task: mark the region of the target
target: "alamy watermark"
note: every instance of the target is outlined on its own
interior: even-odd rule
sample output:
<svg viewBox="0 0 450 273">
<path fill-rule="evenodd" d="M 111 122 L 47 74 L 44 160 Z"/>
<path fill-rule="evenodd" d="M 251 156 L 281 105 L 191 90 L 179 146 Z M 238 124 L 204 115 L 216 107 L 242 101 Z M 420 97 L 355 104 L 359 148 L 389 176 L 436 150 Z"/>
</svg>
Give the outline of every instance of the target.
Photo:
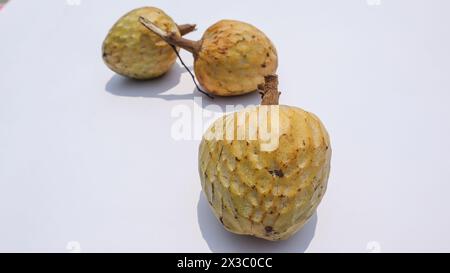
<svg viewBox="0 0 450 273">
<path fill-rule="evenodd" d="M 80 253 L 82 252 L 81 248 L 81 244 L 77 241 L 69 241 L 66 246 L 66 250 L 70 253 Z"/>
<path fill-rule="evenodd" d="M 367 5 L 370 6 L 381 6 L 382 2 L 382 0 L 366 0 Z"/>
<path fill-rule="evenodd" d="M 186 104 L 179 104 L 173 107 L 171 111 L 171 116 L 173 120 L 171 128 L 171 137 L 175 140 L 201 140 L 203 136 L 207 140 L 225 140 L 229 141 L 236 140 L 244 140 L 251 141 L 258 140 L 261 144 L 261 150 L 268 151 L 274 150 L 278 147 L 280 127 L 279 122 L 279 105 L 261 106 L 252 105 L 245 107 L 242 105 L 226 105 L 224 109 L 218 105 L 212 104 L 202 107 L 203 104 L 202 97 L 195 97 L 192 103 L 193 107 Z M 208 124 L 214 122 L 213 128 L 208 129 Z"/>
<path fill-rule="evenodd" d="M 70 6 L 80 6 L 82 4 L 82 0 L 66 0 L 66 4 Z"/>
<path fill-rule="evenodd" d="M 366 248 L 367 252 L 370 253 L 380 253 L 382 252 L 381 245 L 378 241 L 371 241 L 367 243 Z"/>
</svg>

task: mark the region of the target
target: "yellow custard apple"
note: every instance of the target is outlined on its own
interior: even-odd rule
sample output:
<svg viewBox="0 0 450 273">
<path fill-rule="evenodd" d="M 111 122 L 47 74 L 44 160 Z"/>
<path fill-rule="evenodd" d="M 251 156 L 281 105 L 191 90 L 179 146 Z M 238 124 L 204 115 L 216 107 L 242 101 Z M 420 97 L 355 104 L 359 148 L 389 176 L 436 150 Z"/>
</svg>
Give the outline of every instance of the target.
<svg viewBox="0 0 450 273">
<path fill-rule="evenodd" d="M 102 49 L 104 62 L 110 69 L 119 74 L 128 77 L 143 80 L 155 78 L 165 74 L 172 66 L 175 62 L 177 57 L 172 47 L 155 34 L 148 31 L 138 20 L 141 16 L 152 20 L 158 27 L 170 32 L 179 37 L 192 31 L 195 29 L 195 25 L 182 25 L 178 26 L 166 13 L 159 9 L 154 7 L 143 7 L 131 11 L 119 19 L 114 25 L 109 32 L 103 43 Z"/>
<path fill-rule="evenodd" d="M 142 24 L 159 35 L 169 43 L 180 47 L 193 53 L 195 59 L 194 66 L 195 73 L 199 82 L 206 90 L 212 94 L 220 96 L 232 96 L 245 94 L 257 90 L 258 85 L 264 83 L 264 76 L 272 74 L 276 72 L 278 64 L 278 58 L 276 48 L 269 38 L 261 31 L 255 27 L 247 23 L 233 20 L 222 20 L 216 23 L 207 29 L 200 41 L 193 41 L 182 38 L 177 35 L 169 31 L 160 29 L 156 23 L 145 18 L 141 18 Z"/>
<path fill-rule="evenodd" d="M 269 240 L 282 240 L 288 238 L 300 229 L 314 213 L 326 190 L 330 170 L 331 150 L 329 135 L 321 121 L 313 114 L 296 107 L 283 105 L 278 106 L 277 76 L 267 76 L 262 105 L 250 108 L 240 112 L 231 114 L 217 120 L 206 132 L 201 142 L 199 150 L 199 172 L 203 191 L 215 215 L 226 229 L 234 233 L 254 236 Z M 262 117 L 255 123 L 250 120 L 256 116 L 260 117 L 272 116 L 265 121 Z M 263 137 L 265 131 L 270 132 Z"/>
</svg>

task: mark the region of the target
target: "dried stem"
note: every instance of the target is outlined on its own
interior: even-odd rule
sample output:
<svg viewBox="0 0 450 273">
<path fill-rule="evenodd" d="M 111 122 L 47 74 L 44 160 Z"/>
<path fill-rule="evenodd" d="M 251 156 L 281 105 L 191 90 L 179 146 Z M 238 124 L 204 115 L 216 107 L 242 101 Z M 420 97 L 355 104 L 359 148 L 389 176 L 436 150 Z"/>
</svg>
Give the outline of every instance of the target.
<svg viewBox="0 0 450 273">
<path fill-rule="evenodd" d="M 279 103 L 279 97 L 281 93 L 278 90 L 278 76 L 275 74 L 271 75 L 269 75 L 265 76 L 265 83 L 260 86 L 262 98 L 261 105 L 278 105 Z"/>
<path fill-rule="evenodd" d="M 163 30 L 154 24 L 149 20 L 141 16 L 139 20 L 145 27 L 152 31 L 159 36 L 168 43 L 175 46 L 182 48 L 194 54 L 195 57 L 199 51 L 201 46 L 201 42 L 198 42 L 179 37 L 175 32 L 169 33 Z"/>
<path fill-rule="evenodd" d="M 183 24 L 181 25 L 177 25 L 178 28 L 180 32 L 181 36 L 183 36 L 196 30 L 196 25 L 194 24 Z"/>
<path fill-rule="evenodd" d="M 149 20 L 141 16 L 139 20 L 145 27 L 159 36 L 168 43 L 169 43 L 172 48 L 182 64 L 191 76 L 194 83 L 198 91 L 212 99 L 215 97 L 202 90 L 196 81 L 194 75 L 186 65 L 179 54 L 177 47 L 180 47 L 191 52 L 196 56 L 200 49 L 201 45 L 199 42 L 195 42 L 181 37 L 176 34 L 178 33 L 168 33 L 158 27 Z M 195 30 L 196 25 L 183 25 L 178 27 L 183 36 L 186 32 L 184 31 L 191 31 Z"/>
</svg>

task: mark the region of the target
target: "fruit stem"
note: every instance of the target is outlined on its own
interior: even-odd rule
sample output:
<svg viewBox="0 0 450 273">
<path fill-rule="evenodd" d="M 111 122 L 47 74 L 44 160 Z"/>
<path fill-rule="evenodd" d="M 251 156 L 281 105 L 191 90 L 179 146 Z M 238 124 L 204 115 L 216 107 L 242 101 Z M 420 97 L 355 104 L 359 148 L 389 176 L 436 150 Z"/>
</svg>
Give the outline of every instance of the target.
<svg viewBox="0 0 450 273">
<path fill-rule="evenodd" d="M 190 52 L 195 55 L 199 52 L 201 45 L 201 43 L 183 38 L 176 35 L 176 33 L 169 33 L 163 30 L 144 17 L 141 16 L 139 19 L 141 23 L 142 24 L 147 28 L 159 36 L 165 41 L 170 44 L 184 49 Z"/>
<path fill-rule="evenodd" d="M 180 25 L 177 25 L 178 28 L 180 32 L 181 36 L 183 36 L 196 30 L 196 24 L 184 24 Z"/>
<path fill-rule="evenodd" d="M 269 75 L 265 76 L 265 83 L 260 85 L 259 88 L 261 90 L 260 95 L 261 93 L 262 97 L 261 105 L 278 105 L 279 103 L 279 97 L 281 93 L 278 90 L 278 76 L 275 74 L 271 75 Z"/>
<path fill-rule="evenodd" d="M 170 45 L 173 49 L 174 51 L 181 63 L 188 72 L 192 78 L 193 81 L 196 87 L 199 92 L 205 95 L 211 99 L 214 99 L 214 97 L 201 89 L 199 85 L 198 85 L 194 75 L 184 62 L 179 53 L 175 45 Z"/>
</svg>

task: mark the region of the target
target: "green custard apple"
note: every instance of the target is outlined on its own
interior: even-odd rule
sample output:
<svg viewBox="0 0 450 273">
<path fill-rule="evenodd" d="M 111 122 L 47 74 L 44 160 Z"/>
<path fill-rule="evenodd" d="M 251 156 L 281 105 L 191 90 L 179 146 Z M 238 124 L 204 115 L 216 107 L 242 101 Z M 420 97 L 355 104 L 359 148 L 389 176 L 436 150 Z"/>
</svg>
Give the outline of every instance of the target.
<svg viewBox="0 0 450 273">
<path fill-rule="evenodd" d="M 163 29 L 170 32 L 179 37 L 192 31 L 195 30 L 195 25 L 178 25 L 163 11 L 154 7 L 144 7 L 133 10 L 122 17 L 116 22 L 109 32 L 103 43 L 102 49 L 104 62 L 110 69 L 119 74 L 126 77 L 142 80 L 152 79 L 160 76 L 166 73 L 172 66 L 175 62 L 177 57 L 172 47 L 163 40 L 157 35 L 147 30 L 139 21 L 140 17 L 147 18 Z"/>
<path fill-rule="evenodd" d="M 318 117 L 311 113 L 296 107 L 278 104 L 277 76 L 267 76 L 262 105 L 227 115 L 214 122 L 204 135 L 199 148 L 199 172 L 203 191 L 216 217 L 227 230 L 237 234 L 250 235 L 269 240 L 280 240 L 287 239 L 303 227 L 314 213 L 325 193 L 330 170 L 331 152 L 330 140 L 326 129 Z M 250 117 L 256 117 L 260 112 L 271 113 L 274 119 L 268 119 L 268 128 L 277 129 L 276 133 L 262 138 L 262 132 L 266 130 L 263 123 L 258 122 L 253 130 L 257 137 L 251 137 L 251 124 Z M 238 122 L 240 117 L 243 122 Z"/>
</svg>

